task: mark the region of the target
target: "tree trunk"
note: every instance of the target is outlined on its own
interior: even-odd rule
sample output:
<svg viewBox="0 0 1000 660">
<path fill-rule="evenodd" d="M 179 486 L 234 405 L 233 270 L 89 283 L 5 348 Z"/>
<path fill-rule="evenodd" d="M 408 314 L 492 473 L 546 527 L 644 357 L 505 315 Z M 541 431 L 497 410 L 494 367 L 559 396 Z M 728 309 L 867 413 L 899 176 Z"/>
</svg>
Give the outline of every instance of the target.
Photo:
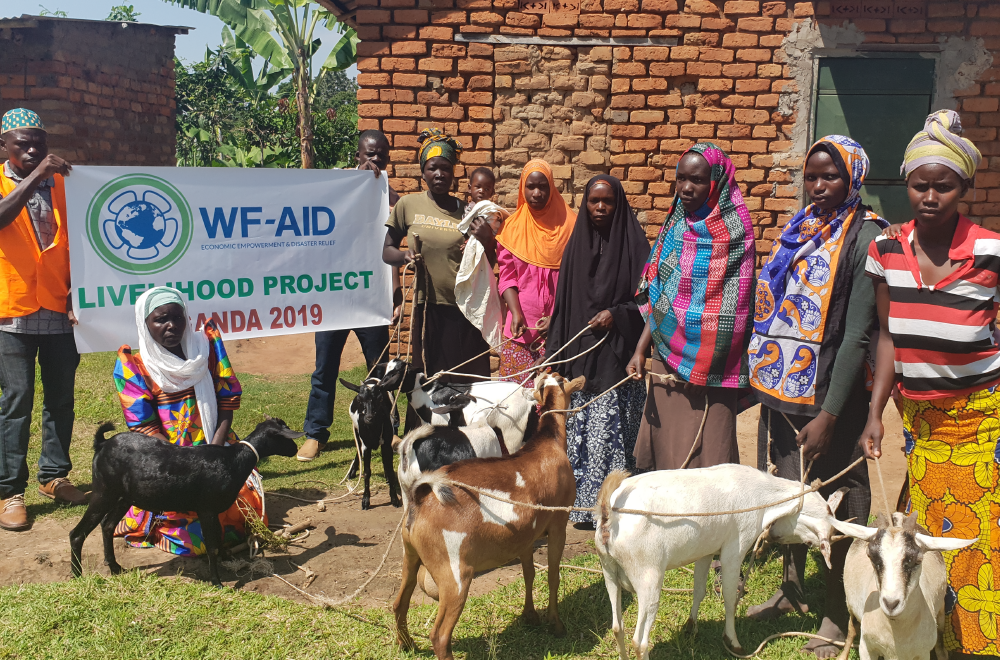
<svg viewBox="0 0 1000 660">
<path fill-rule="evenodd" d="M 308 94 L 309 90 L 309 73 L 308 61 L 305 55 L 304 49 L 299 49 L 299 67 L 296 73 L 296 97 L 299 116 L 298 120 L 302 169 L 314 169 L 313 137 L 311 111 Z"/>
</svg>

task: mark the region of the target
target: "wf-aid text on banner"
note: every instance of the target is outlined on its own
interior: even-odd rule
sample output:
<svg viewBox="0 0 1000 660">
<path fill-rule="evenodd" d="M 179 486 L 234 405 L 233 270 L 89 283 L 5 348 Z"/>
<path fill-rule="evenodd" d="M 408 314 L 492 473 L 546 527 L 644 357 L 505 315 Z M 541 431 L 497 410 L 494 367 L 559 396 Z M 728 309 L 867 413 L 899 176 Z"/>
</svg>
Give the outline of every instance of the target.
<svg viewBox="0 0 1000 660">
<path fill-rule="evenodd" d="M 391 313 L 391 270 L 380 260 L 388 212 L 388 177 L 375 177 L 371 171 L 155 167 L 145 168 L 78 166 L 66 179 L 73 308 L 80 322 L 75 331 L 80 352 L 106 351 L 137 342 L 133 304 L 146 289 L 163 284 L 178 289 L 187 300 L 190 327 L 199 329 L 212 318 L 226 337 L 247 338 L 388 324 Z"/>
</svg>

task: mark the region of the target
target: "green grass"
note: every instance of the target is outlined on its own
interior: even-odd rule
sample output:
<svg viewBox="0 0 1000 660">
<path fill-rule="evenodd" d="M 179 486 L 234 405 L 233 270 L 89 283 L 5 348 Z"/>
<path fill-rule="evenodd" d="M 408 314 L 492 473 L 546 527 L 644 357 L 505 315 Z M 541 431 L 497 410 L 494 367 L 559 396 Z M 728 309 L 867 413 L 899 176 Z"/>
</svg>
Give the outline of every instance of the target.
<svg viewBox="0 0 1000 660">
<path fill-rule="evenodd" d="M 89 571 L 83 578 L 67 582 L 0 588 L 0 659 L 214 658 L 264 659 L 353 657 L 374 660 L 433 656 L 425 638 L 437 607 L 432 605 L 411 608 L 409 623 L 419 649 L 414 655 L 394 648 L 391 617 L 385 608 L 348 608 L 324 610 L 274 597 L 229 589 L 217 590 L 200 581 L 152 576 L 133 571 L 109 580 Z M 569 634 L 558 640 L 545 627 L 529 627 L 519 621 L 524 592 L 522 579 L 469 601 L 453 637 L 456 656 L 474 660 L 617 658 L 617 652 L 610 626 L 610 606 L 602 578 L 595 574 L 563 569 L 560 609 Z M 710 592 L 701 607 L 698 633 L 694 638 L 681 632 L 690 607 L 690 594 L 663 594 L 650 657 L 716 660 L 727 657 L 721 644 L 724 612 L 721 598 Z M 93 431 L 100 422 L 111 420 L 124 427 L 111 377 L 113 353 L 84 355 L 77 376 L 77 421 L 71 453 L 75 467 L 70 477 L 81 486 L 89 485 Z M 353 394 L 340 388 L 329 450 L 309 464 L 281 459 L 261 464 L 267 490 L 299 490 L 328 484 L 334 493 L 355 452 L 347 409 Z M 765 601 L 781 582 L 779 557 L 773 555 L 754 571 L 737 617 L 737 633 L 748 651 L 771 633 L 795 630 L 814 632 L 818 627 L 824 583 L 814 557 L 810 557 L 806 589 L 811 614 L 785 617 L 773 623 L 755 623 L 743 618 L 747 605 Z M 242 376 L 243 404 L 235 419 L 236 432 L 245 436 L 266 413 L 301 429 L 309 387 L 309 376 Z M 82 515 L 83 508 L 54 504 L 38 495 L 33 483 L 26 496 L 33 517 Z M 815 657 L 797 654 L 804 638 L 781 639 L 768 646 L 760 657 L 766 659 Z M 534 588 L 536 606 L 544 607 L 547 597 L 546 573 L 538 572 Z M 665 585 L 690 588 L 692 576 L 682 571 L 670 571 Z M 37 463 L 40 414 L 36 405 L 29 465 Z M 627 637 L 634 631 L 636 612 L 634 596 L 625 596 Z M 584 554 L 570 563 L 598 568 L 597 556 Z M 355 383 L 365 375 L 361 366 L 341 375 Z M 36 385 L 37 403 L 42 393 Z"/>
<path fill-rule="evenodd" d="M 0 588 L 0 659 L 11 658 L 216 658 L 263 659 L 352 657 L 376 660 L 394 658 L 433 657 L 426 635 L 436 610 L 434 604 L 410 608 L 409 626 L 419 649 L 412 655 L 394 648 L 391 617 L 386 608 L 348 608 L 324 610 L 250 592 L 212 589 L 208 584 L 185 579 L 148 576 L 134 571 L 109 579 L 90 573 L 72 582 Z M 519 621 L 524 595 L 523 580 L 469 601 L 453 637 L 457 657 L 492 660 L 614 658 L 618 656 L 610 624 L 610 604 L 600 575 L 563 569 L 560 608 L 568 635 L 555 639 L 545 627 L 528 626 Z M 690 606 L 690 595 L 664 593 L 653 637 L 652 659 L 677 658 L 716 660 L 727 657 L 721 643 L 723 614 L 722 599 L 710 592 L 701 606 L 698 632 L 694 637 L 681 632 Z M 770 633 L 791 630 L 815 630 L 818 618 L 812 614 L 760 625 L 737 617 L 737 633 L 745 647 L 752 648 Z M 760 602 L 781 582 L 777 563 L 772 561 L 752 577 L 745 602 Z M 766 648 L 760 657 L 765 659 L 794 658 L 804 639 L 781 639 Z M 544 607 L 548 595 L 544 572 L 537 573 L 534 591 L 536 606 Z M 669 571 L 666 586 L 691 587 L 691 575 L 680 571 Z M 630 638 L 637 616 L 634 597 L 626 596 L 626 630 Z M 598 567 L 595 555 L 578 556 L 574 564 Z M 813 596 L 823 587 L 818 575 L 807 584 Z M 810 560 L 810 574 L 816 576 L 816 565 Z"/>
</svg>

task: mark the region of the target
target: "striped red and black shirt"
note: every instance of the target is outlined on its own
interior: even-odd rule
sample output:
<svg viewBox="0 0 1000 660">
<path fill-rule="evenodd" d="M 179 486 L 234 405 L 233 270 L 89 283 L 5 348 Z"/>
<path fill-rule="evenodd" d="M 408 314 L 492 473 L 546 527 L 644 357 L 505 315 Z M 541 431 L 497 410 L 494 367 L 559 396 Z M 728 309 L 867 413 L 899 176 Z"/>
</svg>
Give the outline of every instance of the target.
<svg viewBox="0 0 1000 660">
<path fill-rule="evenodd" d="M 895 369 L 901 393 L 909 398 L 924 400 L 964 395 L 996 385 L 1000 380 L 1000 350 L 993 336 L 998 308 L 997 284 L 1000 271 L 1000 234 L 984 229 L 960 215 L 950 250 L 950 259 L 961 262 L 955 271 L 933 286 L 924 285 L 912 246 L 914 221 L 904 224 L 901 239 L 890 239 L 879 236 L 870 245 L 866 269 L 869 276 L 888 285 L 890 300 L 888 324 L 895 348 Z"/>
</svg>

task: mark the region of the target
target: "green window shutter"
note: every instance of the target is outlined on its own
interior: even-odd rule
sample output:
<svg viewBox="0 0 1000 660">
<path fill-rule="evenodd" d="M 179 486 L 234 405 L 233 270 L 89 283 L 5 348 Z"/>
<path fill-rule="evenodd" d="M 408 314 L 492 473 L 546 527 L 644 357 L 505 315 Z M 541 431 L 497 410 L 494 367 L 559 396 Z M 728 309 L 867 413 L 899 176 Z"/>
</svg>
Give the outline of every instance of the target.
<svg viewBox="0 0 1000 660">
<path fill-rule="evenodd" d="M 919 57 L 882 58 L 878 57 L 826 58 L 820 60 L 814 125 L 816 138 L 831 134 L 841 134 L 852 138 L 863 146 L 871 161 L 871 168 L 862 192 L 864 202 L 892 223 L 905 222 L 912 218 L 904 180 L 899 171 L 905 149 L 913 135 L 920 130 L 929 111 L 934 88 L 935 60 Z"/>
</svg>

